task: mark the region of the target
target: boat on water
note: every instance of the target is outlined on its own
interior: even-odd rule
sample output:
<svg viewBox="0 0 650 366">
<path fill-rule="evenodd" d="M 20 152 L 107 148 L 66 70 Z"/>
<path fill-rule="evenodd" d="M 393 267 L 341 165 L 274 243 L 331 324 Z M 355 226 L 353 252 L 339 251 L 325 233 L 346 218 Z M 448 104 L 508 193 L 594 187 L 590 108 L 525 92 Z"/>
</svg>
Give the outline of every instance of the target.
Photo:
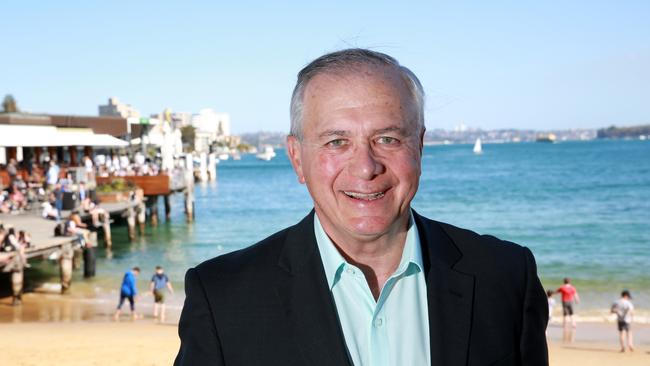
<svg viewBox="0 0 650 366">
<path fill-rule="evenodd" d="M 218 155 L 218 159 L 224 161 L 229 159 L 229 154 L 227 153 L 222 153 Z"/>
<path fill-rule="evenodd" d="M 262 152 L 256 154 L 256 157 L 261 160 L 268 161 L 270 161 L 274 156 L 275 158 L 276 154 L 272 146 L 265 146 Z"/>
<path fill-rule="evenodd" d="M 477 138 L 474 145 L 473 150 L 474 153 L 477 154 L 482 154 L 483 151 L 482 146 L 481 139 L 479 138 Z"/>
<path fill-rule="evenodd" d="M 536 137 L 536 142 L 551 143 L 555 143 L 556 141 L 556 135 L 552 133 L 547 133 L 549 134 L 541 134 Z"/>
</svg>

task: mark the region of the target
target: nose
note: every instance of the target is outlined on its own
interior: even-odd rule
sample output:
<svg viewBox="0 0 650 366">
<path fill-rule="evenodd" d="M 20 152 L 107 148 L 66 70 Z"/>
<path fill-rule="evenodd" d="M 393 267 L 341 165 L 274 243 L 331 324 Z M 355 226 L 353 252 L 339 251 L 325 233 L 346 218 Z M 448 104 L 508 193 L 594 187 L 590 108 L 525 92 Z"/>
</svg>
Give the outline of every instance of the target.
<svg viewBox="0 0 650 366">
<path fill-rule="evenodd" d="M 350 159 L 349 168 L 352 175 L 358 178 L 366 180 L 370 180 L 384 171 L 384 165 L 378 160 L 371 147 L 370 144 L 360 144 L 356 146 Z"/>
</svg>

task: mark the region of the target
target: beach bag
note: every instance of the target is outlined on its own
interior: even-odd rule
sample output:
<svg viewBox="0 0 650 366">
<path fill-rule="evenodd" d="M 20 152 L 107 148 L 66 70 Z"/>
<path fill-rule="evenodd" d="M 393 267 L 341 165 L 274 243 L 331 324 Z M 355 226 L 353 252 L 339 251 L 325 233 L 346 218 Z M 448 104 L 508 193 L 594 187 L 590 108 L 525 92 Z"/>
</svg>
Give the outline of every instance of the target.
<svg viewBox="0 0 650 366">
<path fill-rule="evenodd" d="M 54 228 L 54 236 L 56 237 L 61 236 L 65 236 L 65 223 L 61 222 L 58 222 Z"/>
</svg>

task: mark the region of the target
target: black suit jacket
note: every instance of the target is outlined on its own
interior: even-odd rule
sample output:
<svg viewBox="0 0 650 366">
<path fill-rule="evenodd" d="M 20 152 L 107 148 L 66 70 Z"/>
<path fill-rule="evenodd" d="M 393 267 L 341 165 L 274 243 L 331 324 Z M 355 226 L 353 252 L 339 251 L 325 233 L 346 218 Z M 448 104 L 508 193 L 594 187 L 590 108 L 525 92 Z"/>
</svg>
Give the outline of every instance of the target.
<svg viewBox="0 0 650 366">
<path fill-rule="evenodd" d="M 314 232 L 312 212 L 296 225 L 277 233 L 250 247 L 209 260 L 188 271 L 185 282 L 186 298 L 179 325 L 181 345 L 174 365 L 351 365 L 333 298 L 328 287 Z M 427 219 L 414 213 L 423 253 L 428 299 L 431 361 L 433 365 L 455 366 L 470 365 L 548 365 L 545 331 L 548 315 L 546 296 L 537 276 L 535 262 L 531 252 L 525 247 Z"/>
</svg>

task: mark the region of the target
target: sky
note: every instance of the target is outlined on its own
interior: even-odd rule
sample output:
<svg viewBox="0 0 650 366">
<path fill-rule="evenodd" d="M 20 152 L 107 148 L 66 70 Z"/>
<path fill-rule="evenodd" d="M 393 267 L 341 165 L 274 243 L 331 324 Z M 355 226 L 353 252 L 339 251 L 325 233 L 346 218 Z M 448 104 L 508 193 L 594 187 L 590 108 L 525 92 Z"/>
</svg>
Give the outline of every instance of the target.
<svg viewBox="0 0 650 366">
<path fill-rule="evenodd" d="M 2 43 L 0 54 L 0 95 L 13 94 L 20 109 L 35 113 L 93 115 L 113 95 L 148 116 L 169 107 L 174 111 L 197 113 L 203 107 L 230 114 L 232 132 L 288 131 L 290 97 L 298 70 L 323 53 L 350 47 L 363 47 L 390 54 L 418 75 L 426 91 L 426 127 L 450 129 L 461 124 L 475 128 L 559 129 L 622 126 L 650 123 L 650 1 L 343 1 L 333 0 L 317 2 L 303 1 L 23 1 L 6 2 L 0 7 Z"/>
</svg>

